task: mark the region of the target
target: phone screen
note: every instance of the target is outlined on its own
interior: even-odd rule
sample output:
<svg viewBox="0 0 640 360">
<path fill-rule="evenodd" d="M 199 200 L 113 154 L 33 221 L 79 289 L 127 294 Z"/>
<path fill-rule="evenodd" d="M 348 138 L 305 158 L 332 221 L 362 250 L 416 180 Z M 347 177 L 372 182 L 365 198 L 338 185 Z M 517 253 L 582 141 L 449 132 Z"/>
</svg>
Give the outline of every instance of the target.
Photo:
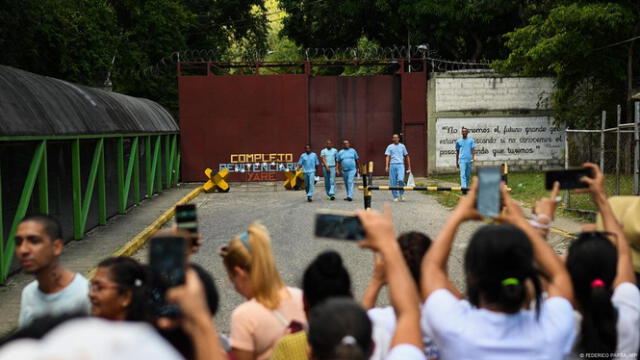
<svg viewBox="0 0 640 360">
<path fill-rule="evenodd" d="M 501 202 L 500 188 L 501 178 L 501 171 L 500 167 L 482 167 L 478 169 L 478 175 L 479 183 L 476 201 L 476 208 L 483 217 L 490 218 L 498 216 L 500 212 Z"/>
<path fill-rule="evenodd" d="M 185 280 L 185 240 L 181 237 L 157 237 L 151 239 L 150 250 L 150 266 L 154 280 L 155 285 L 165 289 L 179 285 L 184 284 Z"/>
<path fill-rule="evenodd" d="M 176 223 L 178 228 L 188 230 L 189 232 L 196 233 L 198 232 L 198 228 L 196 208 L 195 204 L 188 204 L 184 205 L 180 205 L 176 206 Z"/>
<path fill-rule="evenodd" d="M 344 212 L 328 211 L 320 211 L 316 214 L 315 229 L 315 236 L 318 237 L 334 239 L 358 241 L 364 239 L 365 235 L 364 229 L 360 220 L 356 215 Z"/>
<path fill-rule="evenodd" d="M 558 181 L 560 184 L 560 189 L 564 190 L 568 190 L 588 187 L 588 185 L 580 180 L 583 176 L 592 177 L 592 173 L 589 169 L 581 168 L 576 169 L 549 170 L 545 172 L 545 186 L 547 190 L 552 189 L 554 182 Z"/>
</svg>

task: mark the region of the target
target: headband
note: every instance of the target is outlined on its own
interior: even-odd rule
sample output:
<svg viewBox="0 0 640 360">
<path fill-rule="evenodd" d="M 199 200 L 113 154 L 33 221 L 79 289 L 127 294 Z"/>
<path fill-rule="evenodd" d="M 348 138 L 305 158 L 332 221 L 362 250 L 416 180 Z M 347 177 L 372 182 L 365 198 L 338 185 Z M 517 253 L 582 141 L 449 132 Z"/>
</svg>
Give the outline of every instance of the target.
<svg viewBox="0 0 640 360">
<path fill-rule="evenodd" d="M 503 280 L 501 282 L 503 286 L 518 285 L 520 284 L 519 280 L 517 278 L 511 277 L 510 278 L 506 278 Z"/>
<path fill-rule="evenodd" d="M 240 240 L 250 253 L 252 252 L 252 246 L 250 242 L 249 241 L 249 233 L 247 232 L 245 232 L 240 235 Z"/>
</svg>

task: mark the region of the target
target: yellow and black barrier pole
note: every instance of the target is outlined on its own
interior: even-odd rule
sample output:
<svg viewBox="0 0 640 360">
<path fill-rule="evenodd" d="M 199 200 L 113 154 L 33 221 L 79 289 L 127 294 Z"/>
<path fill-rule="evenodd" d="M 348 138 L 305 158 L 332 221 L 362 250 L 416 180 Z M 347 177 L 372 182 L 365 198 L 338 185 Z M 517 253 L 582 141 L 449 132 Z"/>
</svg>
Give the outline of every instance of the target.
<svg viewBox="0 0 640 360">
<path fill-rule="evenodd" d="M 363 186 L 358 188 L 363 188 L 364 208 L 366 209 L 370 209 L 372 200 L 372 192 L 370 189 L 373 184 L 373 163 L 371 160 L 368 164 L 364 164 L 362 167 Z"/>
</svg>

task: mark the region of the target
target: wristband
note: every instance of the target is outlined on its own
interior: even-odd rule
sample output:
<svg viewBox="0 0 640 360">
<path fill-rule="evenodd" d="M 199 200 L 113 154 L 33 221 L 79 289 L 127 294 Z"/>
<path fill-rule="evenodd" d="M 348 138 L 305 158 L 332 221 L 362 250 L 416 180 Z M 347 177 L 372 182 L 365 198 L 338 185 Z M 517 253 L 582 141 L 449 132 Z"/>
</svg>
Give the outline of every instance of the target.
<svg viewBox="0 0 640 360">
<path fill-rule="evenodd" d="M 551 225 L 548 225 L 542 224 L 537 221 L 533 219 L 532 219 L 528 221 L 530 225 L 537 229 L 545 230 L 549 230 L 550 226 Z"/>
<path fill-rule="evenodd" d="M 544 214 L 535 214 L 534 220 L 538 222 L 540 220 L 547 220 L 550 224 L 552 221 L 552 219 L 548 216 Z"/>
</svg>

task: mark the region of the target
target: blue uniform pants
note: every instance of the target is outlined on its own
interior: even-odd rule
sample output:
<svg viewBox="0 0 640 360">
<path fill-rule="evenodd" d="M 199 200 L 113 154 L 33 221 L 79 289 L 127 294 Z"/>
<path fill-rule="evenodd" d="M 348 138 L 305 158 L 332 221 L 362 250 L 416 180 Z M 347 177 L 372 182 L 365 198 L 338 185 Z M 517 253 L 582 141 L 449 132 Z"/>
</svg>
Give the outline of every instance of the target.
<svg viewBox="0 0 640 360">
<path fill-rule="evenodd" d="M 315 173 L 313 172 L 305 172 L 304 175 L 304 181 L 306 192 L 307 197 L 312 197 L 313 195 L 315 183 Z"/>
<path fill-rule="evenodd" d="M 389 185 L 395 187 L 400 187 L 404 186 L 404 164 L 398 163 L 391 163 L 389 169 Z M 404 190 L 392 190 L 392 194 L 394 198 L 396 198 L 404 194 Z"/>
<path fill-rule="evenodd" d="M 347 197 L 353 199 L 353 191 L 355 175 L 356 173 L 356 168 L 348 170 L 343 170 L 343 179 L 344 181 L 347 194 Z"/>
<path fill-rule="evenodd" d="M 327 196 L 334 196 L 335 194 L 335 166 L 329 166 L 329 170 L 326 169 L 328 168 L 323 167 L 323 172 L 325 185 L 325 189 Z"/>
<path fill-rule="evenodd" d="M 460 175 L 460 183 L 462 188 L 469 188 L 469 182 L 471 178 L 472 170 L 472 162 L 468 161 L 460 161 L 459 163 Z"/>
</svg>

